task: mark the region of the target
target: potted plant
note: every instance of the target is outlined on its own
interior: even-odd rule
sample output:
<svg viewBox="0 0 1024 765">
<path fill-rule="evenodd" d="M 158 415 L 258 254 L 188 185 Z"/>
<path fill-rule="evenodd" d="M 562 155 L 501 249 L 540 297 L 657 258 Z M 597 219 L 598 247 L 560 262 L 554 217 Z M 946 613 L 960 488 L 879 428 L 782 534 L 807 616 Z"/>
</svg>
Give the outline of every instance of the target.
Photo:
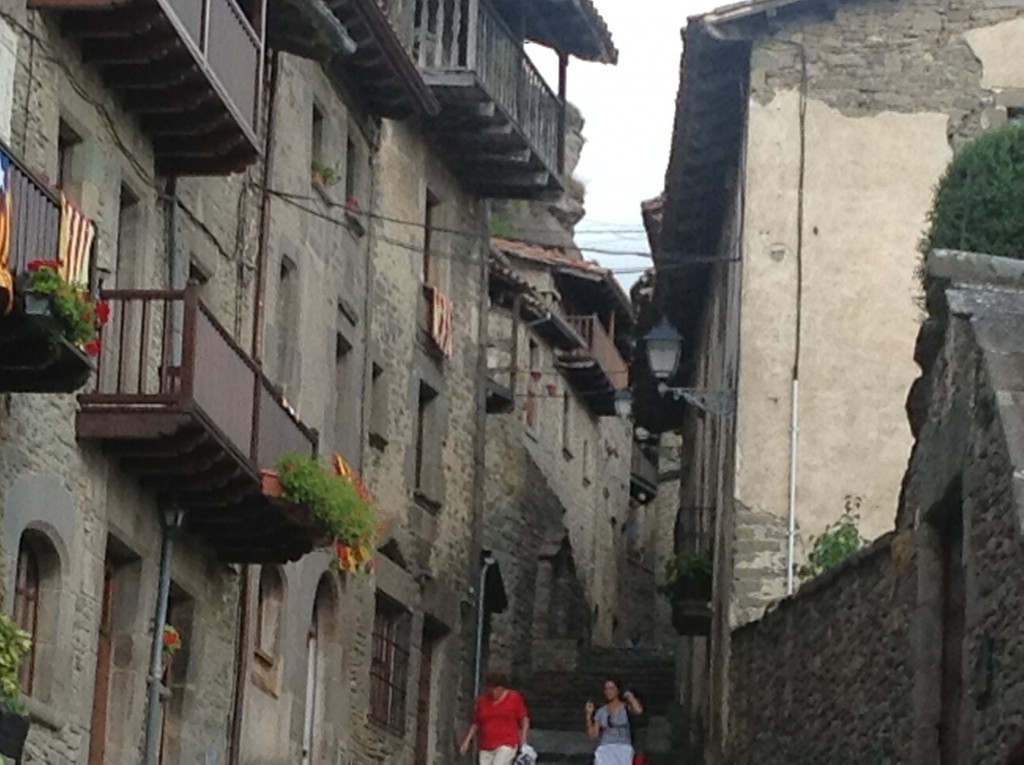
<svg viewBox="0 0 1024 765">
<path fill-rule="evenodd" d="M 338 182 L 338 175 L 336 170 L 320 162 L 314 161 L 311 166 L 311 178 L 314 183 L 324 188 L 328 188 L 334 185 Z"/>
<path fill-rule="evenodd" d="M 707 635 L 710 629 L 711 613 L 710 603 L 712 594 L 713 566 L 710 554 L 704 553 L 682 553 L 667 562 L 665 572 L 665 583 L 658 590 L 671 600 L 673 612 L 673 625 L 679 635 Z"/>
<path fill-rule="evenodd" d="M 5 614 L 0 614 L 0 755 L 20 761 L 30 724 L 21 695 L 18 672 L 21 664 L 31 647 L 31 638 L 27 633 L 19 629 L 11 617 Z"/>
<path fill-rule="evenodd" d="M 86 287 L 67 282 L 59 271 L 60 263 L 50 260 L 37 260 L 28 263 L 24 297 L 25 314 L 46 321 L 52 321 L 57 332 L 70 344 L 85 351 L 89 356 L 97 356 L 101 349 L 99 333 L 110 317 L 110 308 L 107 302 L 94 300 Z"/>
<path fill-rule="evenodd" d="M 376 529 L 376 521 L 371 499 L 361 480 L 341 473 L 328 471 L 314 458 L 299 453 L 289 453 L 278 459 L 275 471 L 262 471 L 263 494 L 276 499 L 301 524 L 313 523 L 317 545 L 331 545 L 336 552 L 341 570 L 368 570 L 372 557 L 372 547 Z M 299 513 L 308 513 L 308 519 L 300 517 Z"/>
<path fill-rule="evenodd" d="M 162 643 L 165 675 L 169 668 L 174 657 L 181 649 L 183 644 L 180 634 L 176 628 L 170 624 L 165 624 Z"/>
</svg>

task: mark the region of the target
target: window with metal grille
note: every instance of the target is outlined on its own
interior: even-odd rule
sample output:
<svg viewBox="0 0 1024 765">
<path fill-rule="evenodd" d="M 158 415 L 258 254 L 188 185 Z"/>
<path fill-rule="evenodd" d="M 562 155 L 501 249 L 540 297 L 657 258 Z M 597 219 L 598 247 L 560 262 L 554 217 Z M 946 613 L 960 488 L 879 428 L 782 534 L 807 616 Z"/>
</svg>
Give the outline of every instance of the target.
<svg viewBox="0 0 1024 765">
<path fill-rule="evenodd" d="M 383 596 L 378 594 L 372 642 L 373 646 L 370 679 L 370 719 L 399 733 L 405 730 L 411 616 L 403 607 Z"/>
<path fill-rule="evenodd" d="M 19 546 L 16 576 L 14 615 L 15 624 L 32 638 L 31 646 L 19 669 L 19 680 L 22 692 L 31 696 L 33 689 L 36 652 L 36 640 L 38 636 L 39 599 L 40 587 L 40 567 L 37 554 L 23 537 Z"/>
</svg>

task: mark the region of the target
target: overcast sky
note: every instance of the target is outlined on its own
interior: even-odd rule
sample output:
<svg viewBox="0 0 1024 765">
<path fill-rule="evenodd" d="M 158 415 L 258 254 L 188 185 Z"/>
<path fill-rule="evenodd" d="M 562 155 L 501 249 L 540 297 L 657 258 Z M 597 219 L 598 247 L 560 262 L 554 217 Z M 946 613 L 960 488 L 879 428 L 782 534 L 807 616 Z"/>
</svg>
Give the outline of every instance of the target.
<svg viewBox="0 0 1024 765">
<path fill-rule="evenodd" d="M 725 0 L 595 0 L 595 5 L 606 20 L 620 53 L 618 66 L 584 63 L 572 58 L 568 75 L 568 98 L 581 109 L 585 120 L 584 136 L 586 141 L 577 175 L 586 184 L 586 218 L 578 229 L 577 242 L 583 247 L 632 252 L 648 250 L 640 214 L 640 201 L 657 196 L 662 190 L 669 152 L 681 50 L 680 31 L 687 17 L 724 4 Z M 620 280 L 627 289 L 650 259 L 584 252 L 585 256 L 618 270 Z M 536 45 L 529 51 L 550 83 L 557 84 L 557 65 Z"/>
</svg>

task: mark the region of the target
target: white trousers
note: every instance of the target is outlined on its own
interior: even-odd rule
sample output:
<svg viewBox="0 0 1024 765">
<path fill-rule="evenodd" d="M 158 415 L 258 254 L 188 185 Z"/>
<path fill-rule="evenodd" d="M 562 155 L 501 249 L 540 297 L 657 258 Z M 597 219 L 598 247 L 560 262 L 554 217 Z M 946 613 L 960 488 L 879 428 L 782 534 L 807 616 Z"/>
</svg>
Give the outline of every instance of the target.
<svg viewBox="0 0 1024 765">
<path fill-rule="evenodd" d="M 487 751 L 481 751 L 479 754 L 479 765 L 513 765 L 516 754 L 516 748 L 508 746 L 502 746 L 495 750 Z"/>
<path fill-rule="evenodd" d="M 602 744 L 595 750 L 595 765 L 632 765 L 634 754 L 634 750 L 632 746 L 627 744 Z"/>
</svg>

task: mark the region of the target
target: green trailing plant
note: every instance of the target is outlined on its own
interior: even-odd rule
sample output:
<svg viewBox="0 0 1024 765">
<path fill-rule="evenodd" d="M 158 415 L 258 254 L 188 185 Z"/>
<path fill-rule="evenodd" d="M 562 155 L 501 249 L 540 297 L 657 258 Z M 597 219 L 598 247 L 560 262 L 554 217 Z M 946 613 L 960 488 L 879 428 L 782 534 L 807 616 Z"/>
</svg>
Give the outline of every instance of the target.
<svg viewBox="0 0 1024 765">
<path fill-rule="evenodd" d="M 807 562 L 796 570 L 801 578 L 813 578 L 843 561 L 866 544 L 859 531 L 860 516 L 854 511 L 860 507 L 860 497 L 846 497 L 846 509 L 835 523 L 829 525 L 821 535 L 810 539 L 812 543 Z"/>
<path fill-rule="evenodd" d="M 490 220 L 491 235 L 495 237 L 506 239 L 513 239 L 517 237 L 518 233 L 516 227 L 510 223 L 501 216 L 496 213 L 492 213 Z"/>
<path fill-rule="evenodd" d="M 319 162 L 314 161 L 311 166 L 312 173 L 316 175 L 325 187 L 330 187 L 339 183 L 339 175 L 336 169 Z"/>
<path fill-rule="evenodd" d="M 0 706 L 4 711 L 25 715 L 25 706 L 22 700 L 18 674 L 21 664 L 31 647 L 31 637 L 18 627 L 11 617 L 5 614 L 0 614 Z"/>
<path fill-rule="evenodd" d="M 658 588 L 660 592 L 669 597 L 682 597 L 694 590 L 709 590 L 713 573 L 713 564 L 711 554 L 703 553 L 682 553 L 667 561 L 665 565 L 665 583 Z"/>
<path fill-rule="evenodd" d="M 288 453 L 278 459 L 276 464 L 284 498 L 290 502 L 306 506 L 323 526 L 332 540 L 349 545 L 362 545 L 375 534 L 377 524 L 371 503 L 364 497 L 355 483 L 346 477 L 328 471 L 314 458 L 298 453 Z"/>
<path fill-rule="evenodd" d="M 1024 125 L 1012 124 L 983 134 L 962 148 L 950 163 L 937 188 L 932 210 L 929 215 L 930 229 L 922 243 L 922 250 L 926 253 L 934 249 L 955 249 L 1016 258 L 1024 257 L 1024 168 Z"/>
</svg>

